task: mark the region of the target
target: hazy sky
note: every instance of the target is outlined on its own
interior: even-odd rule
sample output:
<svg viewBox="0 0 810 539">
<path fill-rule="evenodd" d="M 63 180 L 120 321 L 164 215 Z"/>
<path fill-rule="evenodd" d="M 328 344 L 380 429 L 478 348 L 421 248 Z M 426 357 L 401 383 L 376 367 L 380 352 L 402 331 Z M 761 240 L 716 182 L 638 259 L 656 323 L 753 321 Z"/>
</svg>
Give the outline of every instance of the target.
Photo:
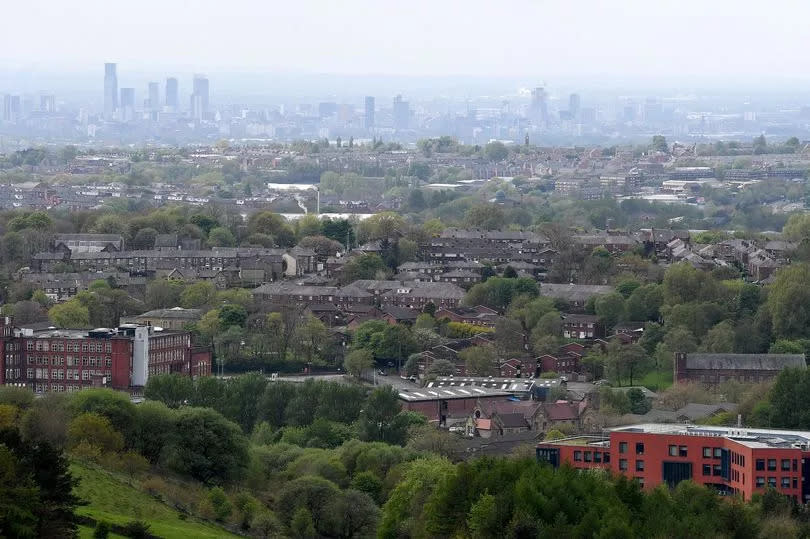
<svg viewBox="0 0 810 539">
<path fill-rule="evenodd" d="M 290 71 L 309 73 L 502 76 L 551 80 L 562 77 L 650 77 L 747 78 L 761 82 L 769 78 L 806 79 L 810 73 L 810 56 L 806 51 L 810 2 L 799 0 L 535 0 L 319 0 L 141 0 L 134 2 L 103 0 L 7 0 L 3 2 L 0 38 L 0 67 L 10 70 L 23 69 L 58 71 L 101 70 L 103 61 L 117 61 L 121 69 L 164 72 L 168 69 L 209 72 Z"/>
</svg>

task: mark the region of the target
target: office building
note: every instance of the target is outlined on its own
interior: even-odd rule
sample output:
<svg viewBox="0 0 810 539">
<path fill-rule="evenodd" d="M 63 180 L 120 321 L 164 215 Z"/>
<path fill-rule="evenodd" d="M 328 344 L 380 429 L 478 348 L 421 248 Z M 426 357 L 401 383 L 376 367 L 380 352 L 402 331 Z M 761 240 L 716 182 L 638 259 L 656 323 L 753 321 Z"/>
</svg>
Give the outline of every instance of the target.
<svg viewBox="0 0 810 539">
<path fill-rule="evenodd" d="M 159 82 L 149 82 L 148 87 L 148 107 L 150 111 L 155 112 L 160 111 Z"/>
<path fill-rule="evenodd" d="M 173 112 L 177 112 L 179 108 L 179 100 L 178 81 L 175 77 L 166 78 L 165 95 L 165 105 L 168 111 Z"/>
<path fill-rule="evenodd" d="M 114 329 L 102 328 L 91 330 L 65 329 L 50 329 L 39 331 L 14 327 L 11 317 L 0 317 L 0 384 L 27 387 L 37 393 L 77 391 L 89 387 L 107 387 L 120 390 L 143 387 L 151 374 L 177 373 L 193 377 L 208 376 L 211 372 L 211 349 L 192 347 L 190 333 L 186 331 L 166 331 L 150 326 L 127 324 Z"/>
<path fill-rule="evenodd" d="M 201 121 L 207 118 L 209 103 L 209 81 L 205 75 L 195 74 L 193 80 L 193 91 L 190 102 L 192 118 Z"/>
<path fill-rule="evenodd" d="M 538 127 L 544 128 L 548 126 L 547 95 L 543 87 L 538 87 L 532 90 L 531 97 L 530 111 L 529 112 L 530 120 Z"/>
<path fill-rule="evenodd" d="M 48 113 L 56 113 L 55 100 L 55 95 L 41 95 L 40 98 L 40 111 Z"/>
<path fill-rule="evenodd" d="M 110 121 L 114 119 L 115 112 L 118 108 L 118 96 L 117 67 L 116 63 L 105 63 L 104 90 L 104 119 Z"/>
<path fill-rule="evenodd" d="M 135 88 L 121 88 L 120 92 L 119 111 L 119 120 L 126 122 L 134 120 L 135 106 Z"/>
<path fill-rule="evenodd" d="M 337 114 L 338 107 L 336 103 L 332 102 L 321 102 L 318 106 L 318 111 L 320 119 L 331 117 Z"/>
<path fill-rule="evenodd" d="M 19 121 L 22 113 L 20 96 L 16 95 L 11 95 L 5 94 L 3 100 L 3 115 L 2 117 L 3 121 L 13 123 Z"/>
<path fill-rule="evenodd" d="M 554 467 L 567 464 L 579 469 L 602 468 L 635 479 L 646 491 L 664 483 L 671 487 L 684 480 L 691 480 L 725 494 L 740 494 L 746 501 L 770 487 L 800 503 L 810 502 L 810 446 L 810 432 L 736 427 L 695 426 L 682 424 L 639 424 L 612 429 L 603 436 L 581 436 L 539 443 L 536 451 L 537 459 L 549 462 Z"/>
<path fill-rule="evenodd" d="M 375 98 L 372 96 L 365 96 L 365 108 L 364 123 L 366 129 L 371 129 L 375 127 Z"/>
<path fill-rule="evenodd" d="M 569 97 L 569 105 L 568 109 L 571 117 L 575 119 L 578 118 L 581 106 L 581 103 L 579 94 L 573 93 Z"/>
<path fill-rule="evenodd" d="M 408 102 L 403 100 L 401 95 L 397 95 L 394 99 L 393 104 L 393 126 L 395 130 L 404 130 L 408 129 L 409 123 L 410 111 Z"/>
</svg>

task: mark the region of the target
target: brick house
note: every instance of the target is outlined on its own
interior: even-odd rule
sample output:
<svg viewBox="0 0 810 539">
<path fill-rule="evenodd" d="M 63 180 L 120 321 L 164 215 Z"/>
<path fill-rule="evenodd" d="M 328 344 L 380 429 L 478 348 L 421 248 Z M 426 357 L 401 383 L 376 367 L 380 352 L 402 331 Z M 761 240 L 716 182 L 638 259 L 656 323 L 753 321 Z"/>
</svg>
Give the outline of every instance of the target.
<svg viewBox="0 0 810 539">
<path fill-rule="evenodd" d="M 781 371 L 787 368 L 807 369 L 804 354 L 716 354 L 694 353 L 676 353 L 674 364 L 674 378 L 676 382 L 694 382 L 712 386 L 731 380 L 747 383 L 754 383 L 768 381 L 778 376 Z"/>
</svg>

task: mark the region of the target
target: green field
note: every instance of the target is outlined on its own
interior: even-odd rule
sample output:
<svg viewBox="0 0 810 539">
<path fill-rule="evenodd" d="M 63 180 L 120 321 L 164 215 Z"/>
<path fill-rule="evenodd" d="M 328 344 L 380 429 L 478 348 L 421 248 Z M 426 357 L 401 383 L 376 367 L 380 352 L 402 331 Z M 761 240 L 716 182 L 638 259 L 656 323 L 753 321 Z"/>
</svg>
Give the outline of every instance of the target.
<svg viewBox="0 0 810 539">
<path fill-rule="evenodd" d="M 673 384 L 673 373 L 672 369 L 665 369 L 660 371 L 652 371 L 647 373 L 637 384 L 638 385 L 646 387 L 656 392 L 662 391 Z"/>
<path fill-rule="evenodd" d="M 71 473 L 81 481 L 75 490 L 77 496 L 90 503 L 77 509 L 77 513 L 101 521 L 123 525 L 133 520 L 141 520 L 150 525 L 150 533 L 168 539 L 237 537 L 224 529 L 192 519 L 182 520 L 178 512 L 150 495 L 131 486 L 121 476 L 74 461 L 71 465 Z M 92 537 L 92 528 L 80 527 L 80 538 Z M 120 537 L 110 533 L 110 537 Z"/>
</svg>

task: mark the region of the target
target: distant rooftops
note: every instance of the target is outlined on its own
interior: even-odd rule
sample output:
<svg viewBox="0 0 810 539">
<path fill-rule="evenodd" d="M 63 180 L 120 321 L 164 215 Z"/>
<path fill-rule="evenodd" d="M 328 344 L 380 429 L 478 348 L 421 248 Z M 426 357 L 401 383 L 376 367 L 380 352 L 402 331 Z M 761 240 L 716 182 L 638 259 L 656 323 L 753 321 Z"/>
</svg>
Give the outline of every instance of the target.
<svg viewBox="0 0 810 539">
<path fill-rule="evenodd" d="M 477 387 L 459 387 L 455 388 L 426 388 L 410 390 L 400 390 L 398 394 L 399 398 L 408 402 L 413 402 L 439 400 L 447 400 L 482 397 L 496 397 L 500 396 L 507 397 L 512 396 L 511 392 L 500 390 Z"/>
</svg>

